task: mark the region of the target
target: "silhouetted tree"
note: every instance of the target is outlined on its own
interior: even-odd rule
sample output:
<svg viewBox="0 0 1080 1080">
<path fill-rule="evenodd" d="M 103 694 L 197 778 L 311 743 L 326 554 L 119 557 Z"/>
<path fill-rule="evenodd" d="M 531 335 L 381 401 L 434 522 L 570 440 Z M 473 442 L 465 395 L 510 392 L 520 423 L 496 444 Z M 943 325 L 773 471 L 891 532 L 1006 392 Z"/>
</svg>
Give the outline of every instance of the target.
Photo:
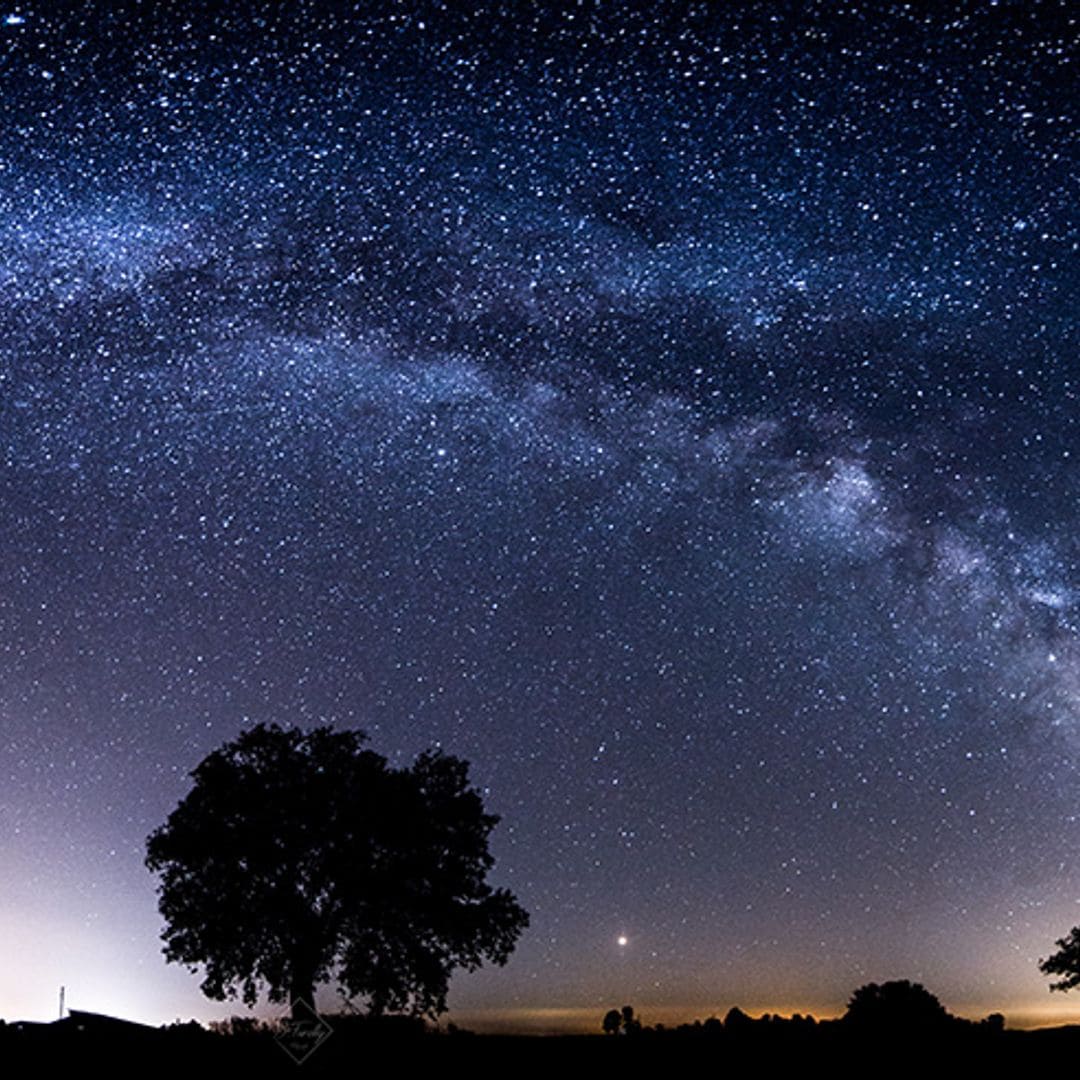
<svg viewBox="0 0 1080 1080">
<path fill-rule="evenodd" d="M 602 1028 L 605 1034 L 612 1035 L 617 1035 L 621 1026 L 622 1018 L 618 1009 L 611 1009 L 605 1015 L 602 1022 Z"/>
<path fill-rule="evenodd" d="M 159 907 L 167 925 L 163 935 L 167 960 L 204 968 L 203 992 L 216 1001 L 241 994 L 251 1006 L 264 984 L 272 1001 L 312 1002 L 316 985 L 336 977 L 346 997 L 365 996 L 373 1012 L 398 1011 L 434 1016 L 445 1010 L 449 976 L 457 966 L 474 971 L 484 960 L 504 964 L 529 918 L 507 889 L 493 890 L 484 879 L 493 862 L 487 839 L 498 818 L 484 812 L 480 795 L 468 785 L 466 762 L 437 751 L 424 752 L 407 768 L 391 768 L 383 757 L 363 747 L 364 734 L 325 726 L 306 731 L 259 724 L 207 756 L 192 773 L 194 787 L 170 816 L 147 840 L 147 866 L 160 875 Z"/>
<path fill-rule="evenodd" d="M 1059 951 L 1045 959 L 1039 960 L 1039 969 L 1043 974 L 1063 976 L 1059 981 L 1051 984 L 1050 991 L 1067 991 L 1080 985 L 1080 927 L 1074 927 L 1068 936 L 1055 941 Z"/>
<path fill-rule="evenodd" d="M 726 1015 L 723 1024 L 725 1030 L 734 1033 L 745 1032 L 754 1024 L 750 1017 L 737 1006 L 733 1006 Z"/>
<path fill-rule="evenodd" d="M 843 1020 L 853 1027 L 876 1030 L 887 1029 L 923 1030 L 942 1027 L 952 1019 L 938 999 L 921 985 L 907 980 L 896 980 L 879 985 L 872 983 L 856 989 L 849 1003 Z"/>
<path fill-rule="evenodd" d="M 633 1007 L 629 1005 L 624 1005 L 621 1011 L 622 1033 L 626 1035 L 636 1035 L 641 1033 L 642 1027 L 640 1020 L 635 1017 Z"/>
</svg>

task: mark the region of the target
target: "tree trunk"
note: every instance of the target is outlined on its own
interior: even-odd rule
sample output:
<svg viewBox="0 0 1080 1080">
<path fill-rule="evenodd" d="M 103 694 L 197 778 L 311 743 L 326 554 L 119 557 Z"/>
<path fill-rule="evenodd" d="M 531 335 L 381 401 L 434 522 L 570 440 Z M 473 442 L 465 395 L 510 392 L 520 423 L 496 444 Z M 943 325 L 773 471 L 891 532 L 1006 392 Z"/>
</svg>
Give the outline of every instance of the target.
<svg viewBox="0 0 1080 1080">
<path fill-rule="evenodd" d="M 313 972 L 309 969 L 294 970 L 290 984 L 291 1015 L 294 1020 L 301 1019 L 310 1019 L 311 1011 L 315 1011 L 315 993 Z"/>
</svg>

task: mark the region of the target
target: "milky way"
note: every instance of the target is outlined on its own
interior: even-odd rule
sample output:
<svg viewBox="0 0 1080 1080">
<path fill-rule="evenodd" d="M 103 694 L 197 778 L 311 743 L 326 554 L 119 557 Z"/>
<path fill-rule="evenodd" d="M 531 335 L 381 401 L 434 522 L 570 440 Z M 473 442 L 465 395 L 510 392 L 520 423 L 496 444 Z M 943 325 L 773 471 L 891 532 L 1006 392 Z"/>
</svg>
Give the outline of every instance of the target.
<svg viewBox="0 0 1080 1080">
<path fill-rule="evenodd" d="M 455 979 L 450 1004 L 463 1015 L 537 1016 L 551 1009 L 694 1009 L 735 1004 L 836 1011 L 860 982 L 903 976 L 923 981 L 951 1006 L 1031 1012 L 1051 1002 L 1035 963 L 1080 917 L 1080 667 L 1076 444 L 1074 30 L 1064 4 L 809 5 L 737 5 L 407 6 L 291 4 L 267 18 L 189 7 L 187 16 L 89 4 L 75 17 L 13 6 L 0 25 L 0 703 L 1 1013 L 45 1017 L 64 982 L 72 1005 L 156 1020 L 238 1011 L 205 1004 L 193 976 L 165 967 L 143 841 L 189 787 L 188 771 L 213 747 L 259 720 L 360 726 L 395 761 L 435 742 L 465 758 L 500 821 L 494 878 L 514 890 L 533 922 L 507 967 Z"/>
</svg>

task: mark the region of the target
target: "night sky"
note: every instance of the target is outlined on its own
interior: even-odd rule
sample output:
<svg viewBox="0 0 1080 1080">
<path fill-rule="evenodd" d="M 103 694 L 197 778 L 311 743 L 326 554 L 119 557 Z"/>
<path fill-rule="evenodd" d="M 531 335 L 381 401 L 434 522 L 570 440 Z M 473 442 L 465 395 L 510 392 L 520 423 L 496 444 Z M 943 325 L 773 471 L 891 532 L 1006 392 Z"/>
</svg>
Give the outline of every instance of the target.
<svg viewBox="0 0 1080 1080">
<path fill-rule="evenodd" d="M 190 788 L 188 773 L 208 751 L 258 721 L 361 727 L 395 764 L 434 743 L 467 759 L 498 825 L 492 883 L 510 887 L 533 919 L 508 965 L 453 979 L 450 1019 L 542 1029 L 598 1021 L 607 1008 L 632 1002 L 646 1022 L 743 1008 L 835 1014 L 864 981 L 920 980 L 956 1013 L 1078 1016 L 1080 1000 L 1050 994 L 1035 964 L 1080 918 L 1080 570 L 1075 268 L 1074 34 L 1065 3 L 900 4 L 506 4 L 285 5 L 267 18 L 188 5 L 186 15 L 107 4 L 8 6 L 0 24 L 0 1016 L 50 1019 L 62 982 L 71 1006 L 156 1022 L 243 1012 L 204 1001 L 195 975 L 165 963 L 144 840 Z"/>
</svg>

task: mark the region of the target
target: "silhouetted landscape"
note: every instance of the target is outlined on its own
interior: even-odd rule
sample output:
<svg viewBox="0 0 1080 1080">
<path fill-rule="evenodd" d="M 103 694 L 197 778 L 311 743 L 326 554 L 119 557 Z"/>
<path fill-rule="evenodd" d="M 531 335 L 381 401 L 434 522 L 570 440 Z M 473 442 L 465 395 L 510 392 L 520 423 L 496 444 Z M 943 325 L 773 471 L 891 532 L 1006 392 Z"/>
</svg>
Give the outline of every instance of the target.
<svg viewBox="0 0 1080 1080">
<path fill-rule="evenodd" d="M 440 1029 L 406 1016 L 325 1015 L 322 1037 L 287 1020 L 269 1022 L 241 1016 L 204 1027 L 193 1021 L 156 1028 L 74 1009 L 68 1017 L 48 1024 L 0 1023 L 0 1061 L 7 1067 L 34 1070 L 77 1066 L 153 1070 L 241 1070 L 248 1075 L 296 1075 L 340 1075 L 391 1053 L 396 1066 L 447 1064 L 470 1068 L 520 1065 L 617 1070 L 621 1073 L 693 1062 L 726 1067 L 810 1064 L 820 1067 L 882 1067 L 899 1061 L 931 1067 L 948 1063 L 1031 1069 L 1080 1054 L 1080 1025 L 1025 1031 L 1007 1029 L 1001 1013 L 976 1021 L 954 1017 L 924 988 L 903 980 L 859 987 L 842 1018 L 831 1020 L 768 1014 L 755 1018 L 734 1007 L 722 1019 L 714 1016 L 670 1027 L 650 1024 L 627 1005 L 597 1016 L 596 1035 L 515 1036 L 474 1034 L 450 1024 Z"/>
<path fill-rule="evenodd" d="M 486 841 L 499 818 L 484 812 L 481 793 L 468 784 L 469 763 L 436 749 L 422 752 L 411 767 L 395 768 L 368 747 L 363 732 L 258 724 L 211 753 L 191 772 L 193 788 L 165 823 L 146 839 L 146 866 L 158 875 L 165 958 L 204 972 L 202 991 L 210 998 L 255 1004 L 265 989 L 269 1002 L 289 1006 L 289 1014 L 273 1021 L 241 1016 L 203 1026 L 194 1020 L 158 1027 L 78 1009 L 51 1023 L 0 1023 L 0 1060 L 11 1069 L 138 1067 L 149 1071 L 254 1070 L 263 1075 L 303 1066 L 312 1074 L 334 1075 L 390 1053 L 398 1065 L 513 1066 L 527 1060 L 534 1065 L 632 1071 L 684 1058 L 746 1064 L 814 1062 L 821 1068 L 903 1061 L 1031 1065 L 1044 1058 L 1080 1051 L 1080 1025 L 1032 1031 L 1008 1030 L 1001 1012 L 974 1021 L 952 1015 L 929 989 L 905 979 L 866 984 L 854 990 L 842 1018 L 822 1020 L 802 1014 L 750 1016 L 741 1009 L 671 1026 L 651 1022 L 628 1004 L 601 1013 L 593 1035 L 487 1035 L 433 1022 L 447 1011 L 447 990 L 454 969 L 506 963 L 530 917 L 508 890 L 493 890 L 484 879 L 494 863 Z M 1038 963 L 1043 974 L 1060 977 L 1049 989 L 1066 992 L 1080 982 L 1080 926 L 1057 941 L 1058 951 Z M 311 1005 L 318 985 L 336 982 L 346 1001 L 362 1000 L 367 1009 L 320 1016 Z"/>
</svg>

